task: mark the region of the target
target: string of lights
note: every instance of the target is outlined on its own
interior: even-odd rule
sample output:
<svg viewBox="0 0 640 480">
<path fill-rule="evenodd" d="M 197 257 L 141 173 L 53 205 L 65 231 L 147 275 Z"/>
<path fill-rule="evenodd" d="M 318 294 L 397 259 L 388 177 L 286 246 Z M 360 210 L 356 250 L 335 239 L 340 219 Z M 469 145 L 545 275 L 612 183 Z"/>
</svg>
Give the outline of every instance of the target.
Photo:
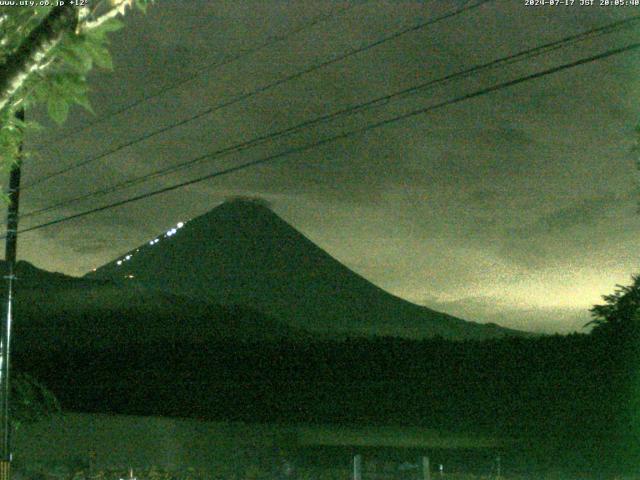
<svg viewBox="0 0 640 480">
<path fill-rule="evenodd" d="M 532 48 L 528 49 L 482 64 L 478 65 L 432 80 L 388 94 L 317 117 L 289 127 L 223 148 L 209 154 L 205 157 L 198 157 L 175 165 L 122 181 L 98 190 L 81 195 L 65 199 L 48 206 L 27 212 L 20 217 L 27 218 L 39 215 L 86 200 L 117 192 L 127 188 L 189 168 L 201 162 L 214 160 L 232 153 L 236 153 L 299 131 L 309 127 L 378 106 L 389 102 L 436 86 L 445 84 L 459 79 L 471 77 L 489 69 L 506 66 L 542 55 L 583 41 L 619 31 L 633 26 L 640 22 L 640 15 L 614 22 Z"/>
<path fill-rule="evenodd" d="M 222 60 L 199 67 L 191 73 L 161 87 L 154 93 L 145 94 L 141 97 L 127 104 L 115 109 L 92 121 L 88 122 L 71 132 L 57 137 L 57 138 L 47 142 L 48 145 L 57 144 L 72 136 L 76 136 L 84 131 L 122 114 L 148 101 L 162 96 L 178 88 L 183 89 L 185 84 L 195 81 L 205 73 L 224 67 L 268 48 L 278 43 L 285 41 L 294 36 L 317 25 L 344 13 L 356 5 L 348 4 L 333 11 L 316 16 L 300 25 L 287 33 L 268 37 L 265 41 L 253 47 L 225 57 Z"/>
<path fill-rule="evenodd" d="M 284 151 L 211 173 L 166 187 L 70 215 L 61 217 L 41 224 L 21 229 L 18 233 L 25 233 L 45 228 L 125 205 L 212 179 L 273 161 L 282 158 L 307 151 L 344 139 L 392 124 L 415 116 L 424 114 L 494 92 L 537 79 L 572 68 L 601 60 L 640 48 L 640 43 L 633 43 L 628 45 L 579 59 L 574 61 L 499 83 L 434 104 L 392 117 L 355 129 L 347 131 L 298 147 L 291 148 Z"/>
<path fill-rule="evenodd" d="M 453 11 L 404 29 L 342 54 L 337 55 L 330 59 L 311 66 L 262 86 L 212 106 L 172 124 L 154 130 L 112 148 L 99 154 L 85 159 L 42 177 L 24 185 L 21 190 L 26 190 L 54 178 L 82 167 L 146 140 L 184 125 L 265 92 L 283 84 L 287 83 L 356 55 L 374 48 L 405 35 L 479 7 L 484 4 L 496 0 L 479 0 L 477 3 L 461 7 Z"/>
</svg>

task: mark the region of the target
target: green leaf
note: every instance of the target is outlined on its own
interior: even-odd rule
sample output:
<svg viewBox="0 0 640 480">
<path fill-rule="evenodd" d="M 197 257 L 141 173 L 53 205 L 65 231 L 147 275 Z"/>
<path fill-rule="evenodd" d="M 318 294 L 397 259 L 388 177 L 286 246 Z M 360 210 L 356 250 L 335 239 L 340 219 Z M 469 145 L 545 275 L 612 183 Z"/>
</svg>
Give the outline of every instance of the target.
<svg viewBox="0 0 640 480">
<path fill-rule="evenodd" d="M 112 18 L 95 28 L 91 30 L 87 31 L 87 35 L 93 37 L 103 40 L 106 39 L 105 34 L 119 30 L 124 27 L 124 23 L 116 18 Z"/>
<path fill-rule="evenodd" d="M 66 72 L 58 72 L 51 77 L 51 89 L 50 96 L 58 97 L 68 103 L 72 103 L 76 101 L 76 98 L 86 94 L 87 90 L 86 80 L 84 76 L 75 72 L 64 71 Z"/>
<path fill-rule="evenodd" d="M 85 91 L 81 93 L 77 94 L 74 99 L 75 102 L 84 108 L 88 111 L 95 115 L 95 112 L 92 107 L 89 100 L 87 95 Z"/>
<path fill-rule="evenodd" d="M 52 95 L 49 99 L 47 103 L 47 107 L 49 115 L 58 125 L 62 125 L 68 116 L 69 106 L 66 100 L 56 95 Z"/>
<path fill-rule="evenodd" d="M 93 59 L 91 55 L 87 50 L 84 43 L 70 45 L 60 50 L 60 58 L 76 69 L 83 72 L 89 71 L 92 67 Z"/>
<path fill-rule="evenodd" d="M 147 2 L 144 0 L 136 0 L 134 3 L 136 9 L 144 14 L 146 14 L 147 10 Z"/>
<path fill-rule="evenodd" d="M 97 65 L 103 68 L 111 70 L 113 69 L 113 65 L 112 61 L 111 56 L 107 48 L 103 45 L 96 42 L 87 42 L 86 45 L 87 50 L 91 57 Z"/>
</svg>

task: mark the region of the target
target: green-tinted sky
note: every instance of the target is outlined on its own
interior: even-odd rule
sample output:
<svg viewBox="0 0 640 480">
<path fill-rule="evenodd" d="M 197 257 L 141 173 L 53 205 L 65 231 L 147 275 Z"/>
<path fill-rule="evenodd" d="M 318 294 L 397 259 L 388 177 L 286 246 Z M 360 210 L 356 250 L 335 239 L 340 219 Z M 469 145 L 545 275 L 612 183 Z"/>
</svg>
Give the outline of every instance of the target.
<svg viewBox="0 0 640 480">
<path fill-rule="evenodd" d="M 230 194 L 259 195 L 269 200 L 279 215 L 342 262 L 395 295 L 467 318 L 522 328 L 561 332 L 577 328 L 587 319 L 586 308 L 638 270 L 640 216 L 635 211 L 638 190 L 634 182 L 633 130 L 640 113 L 640 52 L 632 52 L 529 82 L 249 170 L 21 237 L 20 256 L 46 268 L 78 275 L 108 261 L 177 222 L 206 212 Z M 623 18 L 640 14 L 640 7 L 559 6 L 526 7 L 524 0 L 496 0 L 468 13 L 409 34 L 224 109 L 24 193 L 22 208 L 26 211 L 251 138 L 350 105 Z M 197 79 L 108 122 L 83 131 L 57 144 L 50 141 L 93 119 L 78 110 L 65 127 L 40 136 L 37 156 L 24 167 L 26 181 L 196 112 L 461 5 L 463 1 L 433 0 L 422 2 L 355 2 L 345 11 L 263 51 L 205 73 Z M 116 71 L 92 76 L 93 100 L 98 117 L 203 67 L 289 31 L 323 13 L 341 10 L 345 3 L 322 1 L 162 1 L 150 8 L 147 16 L 129 15 L 126 29 L 112 35 Z M 88 203 L 22 222 L 24 226 L 145 191 L 320 138 L 337 131 L 390 116 L 546 68 L 640 40 L 640 22 L 633 28 L 405 98 L 401 101 L 289 138 Z"/>
</svg>

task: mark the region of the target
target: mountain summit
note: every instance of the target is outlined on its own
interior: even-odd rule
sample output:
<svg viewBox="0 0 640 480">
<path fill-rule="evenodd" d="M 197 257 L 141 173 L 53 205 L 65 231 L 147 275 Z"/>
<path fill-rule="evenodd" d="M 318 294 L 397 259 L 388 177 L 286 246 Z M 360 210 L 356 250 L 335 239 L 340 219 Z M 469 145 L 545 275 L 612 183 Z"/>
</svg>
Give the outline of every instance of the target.
<svg viewBox="0 0 640 480">
<path fill-rule="evenodd" d="M 439 336 L 456 339 L 478 339 L 521 333 L 493 325 L 484 325 L 465 321 L 403 300 L 386 292 L 344 266 L 312 242 L 259 201 L 236 199 L 222 204 L 209 212 L 186 223 L 178 223 L 175 228 L 88 274 L 92 277 L 139 283 L 144 286 L 215 303 L 244 306 L 259 311 L 296 327 L 319 333 L 342 335 L 384 335 L 417 338 Z"/>
</svg>

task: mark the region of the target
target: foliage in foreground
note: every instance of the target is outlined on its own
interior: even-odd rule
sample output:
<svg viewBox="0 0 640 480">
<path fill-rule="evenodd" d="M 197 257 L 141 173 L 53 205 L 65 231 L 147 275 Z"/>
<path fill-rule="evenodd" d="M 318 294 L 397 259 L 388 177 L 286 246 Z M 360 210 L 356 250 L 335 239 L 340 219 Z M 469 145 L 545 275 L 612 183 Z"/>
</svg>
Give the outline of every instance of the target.
<svg viewBox="0 0 640 480">
<path fill-rule="evenodd" d="M 47 387 L 32 376 L 23 372 L 14 372 L 11 378 L 10 413 L 10 417 L 14 427 L 19 428 L 22 424 L 34 422 L 45 419 L 53 415 L 61 413 L 61 407 L 56 397 Z"/>
<path fill-rule="evenodd" d="M 68 2 L 64 5 L 30 7 L 0 6 L 0 168 L 6 168 L 16 162 L 19 156 L 19 149 L 26 130 L 36 128 L 37 124 L 16 119 L 16 113 L 23 108 L 29 110 L 39 104 L 46 105 L 49 116 L 60 125 L 66 120 L 71 105 L 78 104 L 91 111 L 88 95 L 87 75 L 94 65 L 109 69 L 113 67 L 108 49 L 109 41 L 107 34 L 123 27 L 115 17 L 125 13 L 126 7 L 135 7 L 144 11 L 149 0 L 104 0 L 91 3 L 91 7 L 75 7 Z"/>
</svg>

